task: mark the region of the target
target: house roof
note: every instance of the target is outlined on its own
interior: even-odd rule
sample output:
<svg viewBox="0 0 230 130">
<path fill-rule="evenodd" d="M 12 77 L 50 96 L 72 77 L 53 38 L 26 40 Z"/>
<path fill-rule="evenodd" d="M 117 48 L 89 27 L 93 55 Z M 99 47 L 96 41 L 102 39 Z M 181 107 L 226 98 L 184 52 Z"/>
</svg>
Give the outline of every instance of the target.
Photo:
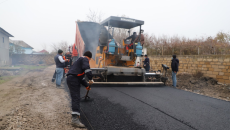
<svg viewBox="0 0 230 130">
<path fill-rule="evenodd" d="M 8 36 L 9 37 L 15 37 L 9 33 L 2 28 L 0 26 L 0 32 Z"/>
<path fill-rule="evenodd" d="M 47 51 L 44 49 L 38 52 L 44 53 L 48 53 L 48 51 Z"/>
<path fill-rule="evenodd" d="M 34 48 L 29 45 L 23 41 L 21 40 L 13 40 L 9 39 L 9 42 L 22 47 L 34 49 Z"/>
</svg>

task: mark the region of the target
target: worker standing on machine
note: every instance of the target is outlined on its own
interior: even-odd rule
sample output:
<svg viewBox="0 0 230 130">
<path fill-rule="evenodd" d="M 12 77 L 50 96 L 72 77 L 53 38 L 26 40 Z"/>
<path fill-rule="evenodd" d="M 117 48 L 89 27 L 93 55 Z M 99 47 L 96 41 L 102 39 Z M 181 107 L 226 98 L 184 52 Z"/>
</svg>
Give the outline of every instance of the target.
<svg viewBox="0 0 230 130">
<path fill-rule="evenodd" d="M 144 36 L 145 35 L 141 34 L 140 41 L 140 42 L 143 47 L 144 43 Z M 138 43 L 139 41 L 139 35 L 137 35 L 136 40 L 135 38 L 134 43 Z"/>
<path fill-rule="evenodd" d="M 146 54 L 145 56 L 145 60 L 143 61 L 144 63 L 144 65 L 143 65 L 146 71 L 146 73 L 149 73 L 150 67 L 149 62 L 150 64 L 149 59 Z"/>
<path fill-rule="evenodd" d="M 93 83 L 92 77 L 92 73 L 90 69 L 89 61 L 90 61 L 92 57 L 92 53 L 90 51 L 86 51 L 88 52 L 85 52 L 83 57 L 81 57 L 76 61 L 74 62 L 69 71 L 67 75 L 67 83 L 70 93 L 72 101 L 72 124 L 74 127 L 78 127 L 82 128 L 86 126 L 80 122 L 80 101 L 81 100 L 80 95 L 80 86 L 81 84 L 86 87 L 87 91 L 88 90 L 92 89 L 90 87 Z M 85 75 L 88 77 L 89 81 L 89 86 L 88 84 L 85 80 Z"/>
<path fill-rule="evenodd" d="M 133 48 L 133 44 L 135 39 L 136 39 L 137 35 L 136 32 L 133 32 L 133 35 L 132 35 L 125 39 L 126 40 L 131 38 L 131 45 L 130 43 L 127 47 L 126 45 L 126 51 L 127 53 L 130 48 Z"/>
</svg>

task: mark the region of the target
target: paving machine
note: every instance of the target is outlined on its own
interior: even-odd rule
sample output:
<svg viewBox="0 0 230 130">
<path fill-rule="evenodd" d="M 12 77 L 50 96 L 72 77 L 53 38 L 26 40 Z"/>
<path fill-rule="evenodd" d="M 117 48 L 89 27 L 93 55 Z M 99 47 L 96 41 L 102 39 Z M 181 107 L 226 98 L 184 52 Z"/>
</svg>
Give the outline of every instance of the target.
<svg viewBox="0 0 230 130">
<path fill-rule="evenodd" d="M 135 67 L 135 61 L 137 57 L 141 57 L 143 48 L 140 42 L 140 34 L 144 31 L 140 28 L 144 23 L 144 21 L 128 18 L 111 16 L 100 23 L 90 22 L 76 22 L 76 28 L 75 47 L 78 51 L 79 56 L 82 56 L 85 51 L 91 51 L 93 56 L 90 62 L 90 66 L 92 70 L 93 76 L 94 84 L 127 84 L 125 83 L 132 84 L 144 84 L 150 84 L 154 82 L 158 84 L 164 83 L 167 81 L 166 72 L 168 68 L 167 66 L 162 64 L 163 71 L 159 70 L 151 73 L 146 73 L 145 69 L 140 67 Z M 139 33 L 138 42 L 133 44 L 127 51 L 126 46 L 129 46 L 132 42 L 129 40 L 116 41 L 113 37 L 114 33 L 114 28 L 120 28 L 127 29 L 130 36 L 130 29 L 134 28 L 139 26 Z"/>
</svg>

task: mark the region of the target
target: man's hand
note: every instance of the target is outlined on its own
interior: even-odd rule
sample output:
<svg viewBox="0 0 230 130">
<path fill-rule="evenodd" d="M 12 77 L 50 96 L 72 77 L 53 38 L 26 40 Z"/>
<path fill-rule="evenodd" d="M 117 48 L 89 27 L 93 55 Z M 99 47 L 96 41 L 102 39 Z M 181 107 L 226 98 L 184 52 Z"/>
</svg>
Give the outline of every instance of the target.
<svg viewBox="0 0 230 130">
<path fill-rule="evenodd" d="M 177 73 L 175 70 L 174 73 Z"/>
<path fill-rule="evenodd" d="M 67 60 L 69 59 L 65 59 L 65 62 L 69 61 Z"/>
<path fill-rule="evenodd" d="M 92 90 L 91 89 L 89 86 L 85 88 L 88 90 Z"/>
<path fill-rule="evenodd" d="M 89 86 L 91 86 L 92 85 L 94 81 L 93 80 L 89 80 Z"/>
</svg>

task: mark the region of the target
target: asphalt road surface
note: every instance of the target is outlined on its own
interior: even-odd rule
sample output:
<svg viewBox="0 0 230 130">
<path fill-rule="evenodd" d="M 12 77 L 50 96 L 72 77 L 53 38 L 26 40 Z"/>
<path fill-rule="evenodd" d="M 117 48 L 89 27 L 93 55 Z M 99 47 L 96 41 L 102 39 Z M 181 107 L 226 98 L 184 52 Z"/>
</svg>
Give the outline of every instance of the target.
<svg viewBox="0 0 230 130">
<path fill-rule="evenodd" d="M 159 87 L 94 87 L 90 90 L 89 95 L 94 101 L 81 102 L 81 118 L 82 122 L 86 125 L 89 130 L 230 130 L 230 102 L 223 101 L 221 100 L 199 95 L 181 90 L 165 86 Z M 81 95 L 84 96 L 86 92 L 85 87 L 81 87 Z"/>
</svg>

